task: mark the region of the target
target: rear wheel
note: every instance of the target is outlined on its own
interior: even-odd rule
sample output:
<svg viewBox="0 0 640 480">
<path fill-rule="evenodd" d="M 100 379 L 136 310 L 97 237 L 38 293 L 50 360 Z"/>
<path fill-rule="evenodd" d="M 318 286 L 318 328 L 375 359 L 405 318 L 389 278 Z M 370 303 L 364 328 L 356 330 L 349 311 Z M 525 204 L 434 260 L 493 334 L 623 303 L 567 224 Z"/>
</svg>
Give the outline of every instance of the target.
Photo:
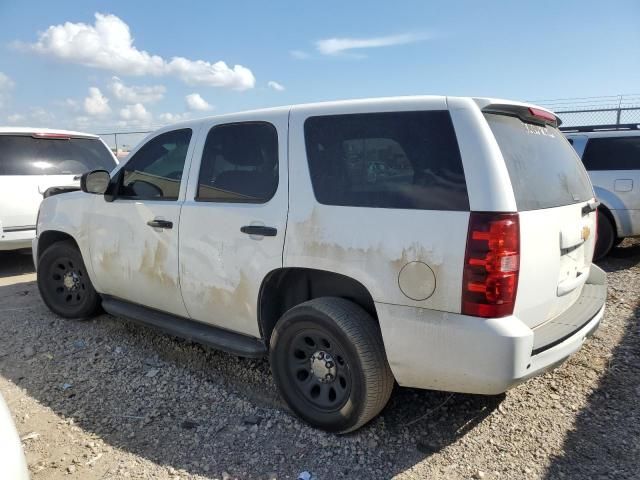
<svg viewBox="0 0 640 480">
<path fill-rule="evenodd" d="M 286 312 L 278 322 L 271 337 L 270 358 L 274 379 L 282 397 L 293 411 L 311 425 L 332 432 L 345 433 L 358 429 L 378 414 L 388 401 L 394 382 L 385 354 L 379 327 L 372 317 L 358 305 L 340 298 L 324 297 L 303 303 Z"/>
<path fill-rule="evenodd" d="M 598 260 L 606 256 L 610 251 L 613 248 L 616 237 L 613 225 L 607 214 L 602 213 L 599 209 L 598 214 L 598 218 L 597 239 L 594 252 L 594 260 Z"/>
<path fill-rule="evenodd" d="M 100 298 L 93 287 L 89 278 L 81 255 L 76 246 L 69 240 L 55 243 L 46 249 L 40 257 L 38 262 L 37 277 L 38 288 L 45 304 L 55 313 L 66 318 L 88 318 L 98 313 L 100 308 Z"/>
</svg>

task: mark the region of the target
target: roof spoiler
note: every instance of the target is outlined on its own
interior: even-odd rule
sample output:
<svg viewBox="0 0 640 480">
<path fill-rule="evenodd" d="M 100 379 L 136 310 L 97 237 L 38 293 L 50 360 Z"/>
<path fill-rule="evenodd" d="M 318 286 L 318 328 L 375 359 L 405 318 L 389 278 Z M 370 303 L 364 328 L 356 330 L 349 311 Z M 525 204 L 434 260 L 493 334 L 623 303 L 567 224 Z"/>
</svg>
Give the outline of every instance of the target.
<svg viewBox="0 0 640 480">
<path fill-rule="evenodd" d="M 555 127 L 558 127 L 562 123 L 561 119 L 549 111 L 541 109 L 541 108 L 510 104 L 490 104 L 481 109 L 483 113 L 489 113 L 513 116 L 518 118 L 524 122 L 543 126 L 548 125 Z"/>
</svg>

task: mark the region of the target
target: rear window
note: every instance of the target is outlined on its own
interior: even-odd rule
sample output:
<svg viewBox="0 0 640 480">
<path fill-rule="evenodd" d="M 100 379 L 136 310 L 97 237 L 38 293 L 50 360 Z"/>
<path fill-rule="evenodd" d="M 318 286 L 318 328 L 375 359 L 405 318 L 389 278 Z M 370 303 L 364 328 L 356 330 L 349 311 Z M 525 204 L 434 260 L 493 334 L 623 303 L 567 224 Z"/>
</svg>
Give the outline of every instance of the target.
<svg viewBox="0 0 640 480">
<path fill-rule="evenodd" d="M 81 138 L 59 139 L 36 138 L 29 136 L 7 135 L 0 135 L 0 175 L 78 175 L 90 170 L 101 169 L 111 171 L 116 165 L 107 147 L 98 139 Z"/>
<path fill-rule="evenodd" d="M 587 174 L 574 150 L 557 128 L 526 123 L 516 117 L 496 114 L 484 114 L 502 152 L 511 181 L 518 210 L 522 211 L 557 207 L 587 201 L 594 197 L 592 186 Z"/>
<path fill-rule="evenodd" d="M 640 136 L 628 136 L 626 137 L 617 137 L 593 138 L 588 141 L 586 149 L 583 155 L 583 162 L 587 170 L 635 170 L 640 169 Z"/>
<path fill-rule="evenodd" d="M 318 202 L 328 205 L 406 209 L 449 210 L 469 211 L 469 204 L 465 179 L 458 144 L 448 111 L 424 111 L 420 112 L 402 112 L 355 114 L 311 117 L 306 120 L 304 129 L 307 155 L 314 192 Z"/>
</svg>

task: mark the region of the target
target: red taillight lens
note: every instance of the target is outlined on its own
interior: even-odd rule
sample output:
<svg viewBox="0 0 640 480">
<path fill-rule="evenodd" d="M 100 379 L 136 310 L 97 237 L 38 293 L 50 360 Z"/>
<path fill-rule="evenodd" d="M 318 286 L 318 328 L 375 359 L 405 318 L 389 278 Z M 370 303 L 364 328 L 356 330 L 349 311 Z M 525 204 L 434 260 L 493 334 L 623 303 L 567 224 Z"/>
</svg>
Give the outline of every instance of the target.
<svg viewBox="0 0 640 480">
<path fill-rule="evenodd" d="M 499 317 L 512 315 L 516 298 L 519 270 L 520 248 L 519 218 L 517 213 L 480 213 L 472 212 L 470 216 L 463 275 L 462 304 L 462 314 L 483 317 Z"/>
</svg>

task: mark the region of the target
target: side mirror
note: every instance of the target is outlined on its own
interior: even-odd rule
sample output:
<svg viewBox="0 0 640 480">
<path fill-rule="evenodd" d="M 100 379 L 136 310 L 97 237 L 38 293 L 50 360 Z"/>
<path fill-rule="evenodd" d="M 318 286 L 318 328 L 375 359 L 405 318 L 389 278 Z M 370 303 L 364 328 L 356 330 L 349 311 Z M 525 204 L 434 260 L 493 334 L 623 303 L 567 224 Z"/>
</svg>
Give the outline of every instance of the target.
<svg viewBox="0 0 640 480">
<path fill-rule="evenodd" d="M 110 182 L 110 176 L 108 171 L 104 170 L 94 170 L 83 174 L 80 179 L 80 187 L 83 192 L 102 195 L 106 192 Z"/>
</svg>

